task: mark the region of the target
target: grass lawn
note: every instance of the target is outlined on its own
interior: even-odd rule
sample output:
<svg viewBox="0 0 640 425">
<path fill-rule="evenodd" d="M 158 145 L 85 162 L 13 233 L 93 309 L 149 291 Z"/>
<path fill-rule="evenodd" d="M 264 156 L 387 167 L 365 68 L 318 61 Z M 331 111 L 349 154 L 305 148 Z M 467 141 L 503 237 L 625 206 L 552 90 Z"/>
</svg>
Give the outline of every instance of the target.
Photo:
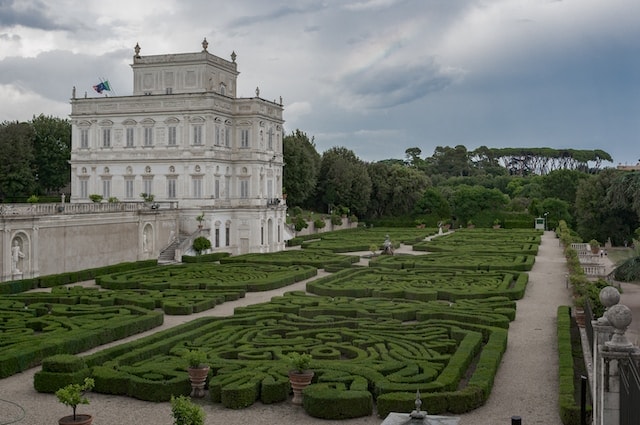
<svg viewBox="0 0 640 425">
<path fill-rule="evenodd" d="M 626 260 L 636 255 L 635 250 L 631 248 L 617 247 L 613 247 L 607 250 L 607 255 L 615 265 L 619 265 Z"/>
</svg>

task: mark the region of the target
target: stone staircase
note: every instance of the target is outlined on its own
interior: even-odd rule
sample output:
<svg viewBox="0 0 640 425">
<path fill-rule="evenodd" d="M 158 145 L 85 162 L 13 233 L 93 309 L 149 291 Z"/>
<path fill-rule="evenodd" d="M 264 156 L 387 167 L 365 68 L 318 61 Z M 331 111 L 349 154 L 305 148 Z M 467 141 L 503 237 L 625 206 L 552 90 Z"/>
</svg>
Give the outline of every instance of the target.
<svg viewBox="0 0 640 425">
<path fill-rule="evenodd" d="M 176 250 L 184 240 L 189 237 L 185 235 L 180 235 L 174 239 L 172 243 L 161 251 L 158 257 L 158 264 L 171 264 L 179 262 L 175 258 L 175 254 Z"/>
</svg>

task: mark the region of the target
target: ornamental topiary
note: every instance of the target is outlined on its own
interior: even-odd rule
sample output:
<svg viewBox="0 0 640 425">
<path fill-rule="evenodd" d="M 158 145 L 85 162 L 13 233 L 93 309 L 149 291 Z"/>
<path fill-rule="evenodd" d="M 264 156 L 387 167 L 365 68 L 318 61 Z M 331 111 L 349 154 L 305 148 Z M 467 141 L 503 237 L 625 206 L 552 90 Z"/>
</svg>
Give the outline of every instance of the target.
<svg viewBox="0 0 640 425">
<path fill-rule="evenodd" d="M 211 248 L 211 241 L 207 238 L 202 236 L 198 236 L 194 241 L 193 244 L 193 248 L 197 255 L 199 255 L 204 251 Z"/>
</svg>

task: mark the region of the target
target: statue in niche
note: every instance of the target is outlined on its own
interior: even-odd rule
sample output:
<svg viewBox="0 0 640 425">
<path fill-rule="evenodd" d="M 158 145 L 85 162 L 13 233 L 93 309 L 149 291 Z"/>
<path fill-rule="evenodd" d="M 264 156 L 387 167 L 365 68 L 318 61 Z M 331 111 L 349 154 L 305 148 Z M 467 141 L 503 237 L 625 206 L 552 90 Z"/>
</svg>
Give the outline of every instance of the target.
<svg viewBox="0 0 640 425">
<path fill-rule="evenodd" d="M 11 249 L 11 263 L 12 273 L 17 274 L 21 273 L 19 269 L 19 265 L 20 259 L 25 258 L 25 254 L 21 250 L 20 244 L 18 239 L 14 239 L 12 248 Z"/>
<path fill-rule="evenodd" d="M 392 243 L 388 234 L 387 233 L 385 240 L 383 244 L 383 248 L 382 255 L 393 255 L 394 253 Z"/>
<path fill-rule="evenodd" d="M 149 243 L 148 228 L 145 228 L 143 231 L 142 238 L 142 242 L 143 252 L 149 252 Z"/>
</svg>

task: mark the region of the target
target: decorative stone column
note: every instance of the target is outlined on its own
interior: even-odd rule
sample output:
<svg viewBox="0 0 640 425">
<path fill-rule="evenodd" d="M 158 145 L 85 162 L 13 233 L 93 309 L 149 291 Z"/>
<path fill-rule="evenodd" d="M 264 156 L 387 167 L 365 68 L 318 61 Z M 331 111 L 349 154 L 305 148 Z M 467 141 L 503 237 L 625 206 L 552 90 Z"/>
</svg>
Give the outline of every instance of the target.
<svg viewBox="0 0 640 425">
<path fill-rule="evenodd" d="M 594 423 L 600 425 L 617 424 L 620 420 L 620 365 L 628 361 L 632 357 L 640 357 L 640 350 L 627 340 L 625 333 L 632 320 L 631 310 L 625 305 L 617 304 L 607 309 L 605 316 L 613 329 L 613 335 L 609 341 L 605 341 L 604 346 L 600 346 L 600 356 L 601 378 L 600 391 L 596 396 L 599 408 Z"/>
<path fill-rule="evenodd" d="M 601 350 L 610 339 L 614 331 L 607 317 L 607 312 L 610 308 L 618 303 L 620 299 L 620 293 L 614 286 L 607 286 L 600 291 L 599 297 L 601 302 L 605 308 L 605 314 L 596 320 L 592 320 L 593 336 L 593 344 L 592 351 L 593 359 L 592 390 L 593 410 L 594 424 L 602 424 L 601 420 L 603 405 L 604 386 L 603 382 L 604 374 L 604 365 L 601 353 Z"/>
</svg>

